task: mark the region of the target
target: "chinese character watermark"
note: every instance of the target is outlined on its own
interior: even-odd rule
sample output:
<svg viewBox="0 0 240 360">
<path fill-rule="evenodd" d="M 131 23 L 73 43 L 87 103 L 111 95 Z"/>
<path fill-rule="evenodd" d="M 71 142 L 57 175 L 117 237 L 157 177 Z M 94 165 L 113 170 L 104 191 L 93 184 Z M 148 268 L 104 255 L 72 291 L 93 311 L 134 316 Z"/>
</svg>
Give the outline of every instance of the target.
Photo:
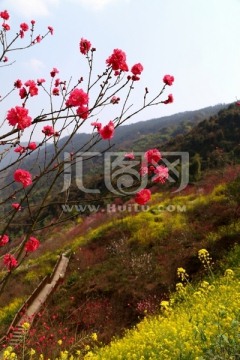
<svg viewBox="0 0 240 360">
<path fill-rule="evenodd" d="M 146 166 L 146 161 L 143 152 L 134 152 L 134 159 L 130 159 L 125 156 L 125 152 L 106 152 L 103 154 L 100 152 L 86 152 L 84 153 L 77 153 L 74 160 L 75 168 L 75 182 L 77 186 L 82 192 L 92 194 L 99 194 L 101 193 L 99 189 L 91 189 L 84 185 L 83 176 L 84 169 L 83 166 L 83 162 L 103 155 L 103 180 L 106 187 L 112 194 L 120 196 L 127 195 L 133 195 L 142 189 L 147 187 L 149 180 L 148 176 L 145 174 L 141 174 L 140 170 L 142 166 Z M 168 169 L 168 177 L 167 181 L 171 183 L 176 183 L 178 186 L 174 192 L 182 191 L 188 184 L 189 180 L 189 152 L 162 152 L 162 157 L 161 161 Z M 67 151 L 64 155 L 64 160 L 63 179 L 64 183 L 61 192 L 68 190 L 72 182 L 72 166 L 71 155 Z M 151 165 L 155 167 L 159 165 L 158 163 L 152 163 Z"/>
</svg>

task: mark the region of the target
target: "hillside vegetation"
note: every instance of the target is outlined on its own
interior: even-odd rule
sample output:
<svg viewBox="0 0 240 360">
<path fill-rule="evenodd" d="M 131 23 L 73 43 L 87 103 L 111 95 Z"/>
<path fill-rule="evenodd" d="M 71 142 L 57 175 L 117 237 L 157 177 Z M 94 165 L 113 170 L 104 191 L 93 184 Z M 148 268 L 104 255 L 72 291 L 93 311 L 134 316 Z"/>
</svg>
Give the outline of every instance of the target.
<svg viewBox="0 0 240 360">
<path fill-rule="evenodd" d="M 116 199 L 107 193 L 103 202 L 96 198 L 95 203 L 101 205 L 99 211 L 84 215 L 74 206 L 71 211 L 72 219 L 61 223 L 54 228 L 48 227 L 38 231 L 42 241 L 41 248 L 17 269 L 16 273 L 7 286 L 1 302 L 5 305 L 0 308 L 0 335 L 4 335 L 17 310 L 45 275 L 49 274 L 60 254 L 71 249 L 70 264 L 64 281 L 38 315 L 23 344 L 28 350 L 32 348 L 39 354 L 43 353 L 45 358 L 69 359 L 72 353 L 75 359 L 210 359 L 237 359 L 240 353 L 239 332 L 239 289 L 240 180 L 239 147 L 240 115 L 238 107 L 231 107 L 189 129 L 187 133 L 167 140 L 160 149 L 172 151 L 190 151 L 190 183 L 180 194 L 172 191 L 176 189 L 170 184 L 152 187 L 153 196 L 147 208 L 134 208 L 132 198 Z M 142 151 L 157 145 L 158 133 L 131 143 Z M 43 218 L 46 224 L 57 219 L 59 208 L 55 204 L 46 210 Z M 82 199 L 79 189 L 72 187 L 69 199 Z M 107 211 L 107 204 L 114 205 L 116 211 Z M 205 257 L 199 257 L 199 251 L 204 250 Z M 22 352 L 22 344 L 14 352 Z M 101 174 L 97 185 L 102 186 Z M 15 226 L 14 231 L 24 232 Z M 31 358 L 38 356 L 32 353 Z"/>
<path fill-rule="evenodd" d="M 211 260 L 208 252 L 204 249 L 199 250 L 199 259 L 205 267 L 208 267 L 209 273 L 207 280 L 200 281 L 197 285 L 188 283 L 188 275 L 182 267 L 177 270 L 181 281 L 176 284 L 176 292 L 166 301 L 161 301 L 159 314 L 151 317 L 147 316 L 135 329 L 127 332 L 123 339 L 114 341 L 104 349 L 89 351 L 83 359 L 100 359 L 104 360 L 117 359 L 184 359 L 238 359 L 240 347 L 239 331 L 240 309 L 240 281 L 239 261 L 240 249 L 239 244 L 230 252 L 225 260 L 225 270 L 224 274 L 215 276 L 211 270 Z M 230 264 L 232 268 L 226 268 Z"/>
</svg>

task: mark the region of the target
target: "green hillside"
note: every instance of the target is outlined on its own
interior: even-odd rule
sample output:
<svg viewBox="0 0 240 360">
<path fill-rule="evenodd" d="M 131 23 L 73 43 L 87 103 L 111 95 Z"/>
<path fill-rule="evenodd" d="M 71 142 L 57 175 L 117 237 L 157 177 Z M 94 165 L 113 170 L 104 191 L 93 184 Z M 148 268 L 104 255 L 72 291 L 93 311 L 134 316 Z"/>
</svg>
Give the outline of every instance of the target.
<svg viewBox="0 0 240 360">
<path fill-rule="evenodd" d="M 69 198 L 72 202 L 71 218 L 57 224 L 60 197 L 50 198 L 52 205 L 45 208 L 37 235 L 41 238 L 41 247 L 20 266 L 7 285 L 1 299 L 3 305 L 0 309 L 0 337 L 4 335 L 18 308 L 46 275 L 50 274 L 59 255 L 67 250 L 71 250 L 70 262 L 65 278 L 43 308 L 24 342 L 27 351 L 32 348 L 38 355 L 28 355 L 37 359 L 42 352 L 45 358 L 60 359 L 110 359 L 237 359 L 240 352 L 239 333 L 239 291 L 240 175 L 239 152 L 240 118 L 239 108 L 231 106 L 187 129 L 185 134 L 176 134 L 171 127 L 163 132 L 172 134 L 159 148 L 164 151 L 188 151 L 190 155 L 190 183 L 183 191 L 174 193 L 172 184 L 150 186 L 153 196 L 147 207 L 133 207 L 131 196 L 121 198 L 112 196 L 106 189 L 103 201 L 92 196 L 84 199 L 76 186 L 71 188 Z M 152 134 L 132 142 L 132 147 L 144 151 L 158 146 L 158 134 Z M 77 207 L 79 203 L 100 205 L 97 212 L 81 212 Z M 100 173 L 95 186 L 104 186 Z M 205 257 L 199 259 L 199 252 L 206 248 Z M 21 236 L 26 229 L 15 226 Z M 89 188 L 97 180 L 89 177 Z M 22 343 L 14 352 L 22 353 Z M 24 222 L 24 213 L 19 213 L 19 219 Z M 7 246 L 17 246 L 17 241 Z M 48 226 L 52 222 L 54 227 Z"/>
</svg>

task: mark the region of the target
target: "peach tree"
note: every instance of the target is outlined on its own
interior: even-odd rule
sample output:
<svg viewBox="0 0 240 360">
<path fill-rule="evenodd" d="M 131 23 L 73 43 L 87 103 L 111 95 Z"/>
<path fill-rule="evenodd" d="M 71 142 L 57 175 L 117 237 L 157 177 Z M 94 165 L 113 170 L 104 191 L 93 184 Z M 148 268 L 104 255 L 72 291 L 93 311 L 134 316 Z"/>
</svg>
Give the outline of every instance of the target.
<svg viewBox="0 0 240 360">
<path fill-rule="evenodd" d="M 161 96 L 167 86 L 171 86 L 174 80 L 174 76 L 168 75 L 163 76 L 161 87 L 156 95 L 151 95 L 147 87 L 142 95 L 142 103 L 132 111 L 131 95 L 134 91 L 137 83 L 142 79 L 143 65 L 138 62 L 129 67 L 125 52 L 117 48 L 106 58 L 102 73 L 94 75 L 94 65 L 96 49 L 88 39 L 80 38 L 79 52 L 86 62 L 88 70 L 87 75 L 79 74 L 78 79 L 74 81 L 73 77 L 69 80 L 63 79 L 57 67 L 50 69 L 47 77 L 35 79 L 22 79 L 20 75 L 15 80 L 13 84 L 1 84 L 0 91 L 2 95 L 0 99 L 2 110 L 3 105 L 12 101 L 12 106 L 6 106 L 0 134 L 0 160 L 3 164 L 0 168 L 1 206 L 4 210 L 0 217 L 0 265 L 1 269 L 0 282 L 2 292 L 9 278 L 29 254 L 37 250 L 40 245 L 40 241 L 36 234 L 39 229 L 39 220 L 49 203 L 50 196 L 59 177 L 63 174 L 66 160 L 62 155 L 74 137 L 81 129 L 82 125 L 88 123 L 92 130 L 90 141 L 74 149 L 67 159 L 70 166 L 76 162 L 79 151 L 83 153 L 92 149 L 100 142 L 106 142 L 106 152 L 112 145 L 116 129 L 135 115 L 149 107 L 173 102 L 173 97 L 170 93 L 165 100 L 161 100 Z M 48 27 L 46 33 L 42 35 L 36 34 L 36 23 L 34 19 L 29 23 L 22 22 L 15 33 L 11 28 L 9 22 L 10 16 L 8 10 L 0 11 L 1 24 L 0 37 L 2 48 L 0 58 L 1 70 L 8 72 L 15 64 L 15 55 L 29 48 L 34 51 L 35 46 L 41 46 L 44 39 L 49 35 L 53 35 L 54 31 L 52 27 Z M 145 161 L 140 170 L 141 176 L 152 176 L 155 182 L 164 183 L 168 176 L 168 169 L 159 163 L 161 155 L 158 149 L 150 149 L 144 155 Z M 149 188 L 141 188 L 134 196 L 136 203 L 143 205 L 150 200 L 151 192 Z M 11 229 L 15 223 L 20 221 L 19 213 L 24 213 L 28 226 L 23 225 L 25 231 L 21 235 L 12 234 Z M 103 115 L 103 110 L 112 107 L 117 108 L 118 115 L 109 119 Z M 36 115 L 34 113 L 35 104 L 43 102 L 47 106 Z M 7 157 L 12 151 L 16 155 L 12 161 L 6 162 Z M 30 158 L 34 159 L 34 170 L 29 169 L 28 162 Z M 51 156 L 47 156 L 49 143 L 54 147 Z M 134 153 L 129 153 L 125 156 L 130 160 L 134 159 Z M 68 190 L 64 194 L 64 203 L 68 202 Z M 54 218 L 54 225 L 58 224 L 62 220 Z M 29 134 L 27 142 L 23 140 L 26 133 Z M 42 191 L 41 196 L 37 196 L 40 187 Z M 12 95 L 17 96 L 17 102 Z"/>
</svg>

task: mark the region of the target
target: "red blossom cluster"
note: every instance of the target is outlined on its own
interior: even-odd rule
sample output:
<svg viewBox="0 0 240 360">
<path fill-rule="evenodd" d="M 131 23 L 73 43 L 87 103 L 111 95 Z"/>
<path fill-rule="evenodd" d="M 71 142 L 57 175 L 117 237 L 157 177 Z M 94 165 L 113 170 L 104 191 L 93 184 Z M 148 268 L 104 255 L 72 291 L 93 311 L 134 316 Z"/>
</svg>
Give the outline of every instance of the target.
<svg viewBox="0 0 240 360">
<path fill-rule="evenodd" d="M 11 17 L 10 16 L 7 10 L 2 11 L 0 12 L 0 16 L 3 20 L 7 20 Z"/>
<path fill-rule="evenodd" d="M 23 154 L 26 150 L 27 149 L 23 146 L 19 146 L 15 148 L 14 151 L 15 152 L 21 154 Z"/>
<path fill-rule="evenodd" d="M 173 100 L 173 96 L 174 95 L 170 94 L 168 95 L 168 99 L 162 102 L 165 104 L 173 103 L 174 99 Z"/>
<path fill-rule="evenodd" d="M 10 25 L 5 22 L 7 20 L 9 20 L 10 16 L 7 10 L 3 10 L 5 11 L 1 11 L 0 14 L 0 19 L 1 17 L 4 21 L 2 25 L 3 30 L 5 31 L 9 31 L 10 29 Z M 8 60 L 6 56 L 3 61 L 6 62 Z"/>
<path fill-rule="evenodd" d="M 151 163 L 150 164 L 154 163 L 158 163 L 161 159 L 162 158 L 161 154 L 158 149 L 154 148 L 155 149 L 151 149 L 145 152 L 144 157 L 146 159 L 147 163 Z"/>
<path fill-rule="evenodd" d="M 51 35 L 53 35 L 54 30 L 52 26 L 48 26 L 48 29 Z"/>
<path fill-rule="evenodd" d="M 130 78 L 134 81 L 136 81 L 140 80 L 139 74 L 140 76 L 143 70 L 143 66 L 139 63 L 137 64 L 135 64 L 131 69 L 132 74 L 133 72 L 133 76 Z"/>
<path fill-rule="evenodd" d="M 25 153 L 27 150 L 31 150 L 32 151 L 36 149 L 37 147 L 36 143 L 35 142 L 31 142 L 26 146 L 22 146 L 20 145 L 14 149 L 14 152 L 21 154 Z"/>
<path fill-rule="evenodd" d="M 55 78 L 54 88 L 52 90 L 52 95 L 57 96 L 61 95 L 60 94 L 60 90 L 64 91 L 65 89 L 66 91 L 66 81 L 61 81 L 58 77 L 56 80 Z M 62 86 L 60 89 L 61 84 Z"/>
<path fill-rule="evenodd" d="M 22 169 L 17 169 L 14 174 L 14 179 L 16 182 L 20 182 L 23 186 L 25 188 L 30 185 L 32 184 L 32 178 L 31 174 L 27 171 Z"/>
<path fill-rule="evenodd" d="M 135 196 L 135 202 L 140 205 L 145 205 L 151 198 L 151 191 L 148 189 L 141 189 Z"/>
<path fill-rule="evenodd" d="M 20 30 L 19 32 L 20 38 L 24 38 L 24 34 L 27 30 L 28 32 L 29 26 L 25 23 L 21 23 L 20 26 Z"/>
<path fill-rule="evenodd" d="M 134 153 L 132 152 L 130 153 L 126 153 L 124 156 L 125 159 L 134 160 L 135 158 Z"/>
<path fill-rule="evenodd" d="M 10 25 L 6 23 L 3 23 L 2 26 L 5 31 L 9 31 L 10 29 Z"/>
<path fill-rule="evenodd" d="M 114 69 L 114 73 L 116 76 L 120 74 L 120 72 L 126 72 L 129 70 L 128 66 L 126 62 L 126 56 L 125 52 L 119 49 L 114 49 L 112 55 L 107 58 L 106 62 L 108 66 L 112 68 L 113 71 Z M 134 65 L 133 65 L 131 69 L 132 75 L 128 75 L 128 80 L 136 81 L 140 80 L 139 74 L 140 75 L 142 74 L 143 68 L 142 64 L 138 63 Z"/>
<path fill-rule="evenodd" d="M 12 203 L 11 205 L 13 209 L 20 211 L 21 209 L 21 205 L 18 203 Z"/>
<path fill-rule="evenodd" d="M 114 104 L 118 104 L 120 100 L 120 98 L 115 96 L 113 96 L 110 101 L 110 103 Z"/>
<path fill-rule="evenodd" d="M 115 72 L 116 76 L 117 75 L 119 74 L 118 70 L 123 71 L 125 72 L 128 71 L 128 66 L 126 62 L 126 56 L 125 52 L 119 49 L 114 49 L 112 55 L 108 57 L 106 61 L 107 65 L 111 67 Z"/>
<path fill-rule="evenodd" d="M 84 55 L 86 55 L 89 51 L 91 48 L 91 42 L 83 38 L 81 38 L 79 46 L 80 50 L 80 52 Z"/>
<path fill-rule="evenodd" d="M 28 115 L 28 111 L 26 108 L 18 106 L 14 107 L 16 108 L 11 108 L 8 112 L 6 117 L 10 125 L 15 126 L 17 126 L 17 129 L 22 130 L 30 126 L 32 122 L 32 118 Z"/>
<path fill-rule="evenodd" d="M 51 125 L 47 125 L 43 127 L 42 132 L 44 134 L 46 134 L 44 135 L 48 137 L 53 136 L 59 136 L 59 133 L 55 131 L 53 127 Z"/>
<path fill-rule="evenodd" d="M 108 121 L 110 122 L 106 125 L 100 128 L 99 133 L 102 138 L 102 139 L 107 140 L 111 139 L 112 138 L 114 134 L 114 130 L 115 130 L 113 121 Z"/>
<path fill-rule="evenodd" d="M 45 79 L 41 78 L 42 79 L 37 79 L 37 85 L 40 86 L 46 81 Z"/>
<path fill-rule="evenodd" d="M 50 74 L 50 75 L 53 79 L 56 75 L 57 73 L 58 75 L 59 71 L 58 69 L 54 67 L 51 71 Z"/>
<path fill-rule="evenodd" d="M 163 83 L 164 81 L 165 85 L 172 86 L 172 85 L 174 81 L 174 76 L 170 75 L 165 75 L 163 78 Z M 174 99 L 172 94 L 169 94 L 167 99 L 161 102 L 164 104 L 168 104 L 173 103 Z"/>
<path fill-rule="evenodd" d="M 28 149 L 33 151 L 34 150 L 38 147 L 37 146 L 35 142 L 30 142 L 27 147 Z"/>
<path fill-rule="evenodd" d="M 56 96 L 59 96 L 60 94 L 60 89 L 56 87 L 54 87 L 52 91 L 52 94 Z"/>
<path fill-rule="evenodd" d="M 21 23 L 20 26 L 21 30 L 25 32 L 28 31 L 29 27 L 26 23 Z"/>
<path fill-rule="evenodd" d="M 35 251 L 39 248 L 40 244 L 39 240 L 32 236 L 31 236 L 25 244 L 25 249 L 26 253 L 34 252 Z M 8 271 L 10 271 L 16 267 L 18 266 L 18 262 L 15 257 L 14 255 L 9 254 L 5 254 L 3 261 L 4 265 L 7 267 Z M 0 236 L 0 247 L 4 246 L 5 245 L 9 242 L 9 238 L 8 235 L 5 234 Z M 15 210 L 20 210 L 21 208 L 20 204 L 16 203 L 13 203 L 12 206 Z"/>
<path fill-rule="evenodd" d="M 18 266 L 18 262 L 14 256 L 10 254 L 6 254 L 5 256 L 4 254 L 3 262 L 6 267 L 7 267 L 8 271 L 10 271 Z"/>
<path fill-rule="evenodd" d="M 29 81 L 25 82 L 25 86 L 29 88 L 29 93 L 31 97 L 34 96 L 38 95 L 38 88 L 36 82 L 33 80 L 27 80 Z"/>
<path fill-rule="evenodd" d="M 170 75 L 165 75 L 163 78 L 163 82 L 167 85 L 171 86 L 173 84 L 174 80 L 174 76 Z"/>
<path fill-rule="evenodd" d="M 14 83 L 14 87 L 19 88 L 23 87 L 22 86 L 22 81 L 19 79 L 17 79 Z"/>
<path fill-rule="evenodd" d="M 76 88 L 70 93 L 69 97 L 66 102 L 66 106 L 69 107 L 78 107 L 76 113 L 77 111 L 78 116 L 83 119 L 86 120 L 89 114 L 88 104 L 89 100 L 89 97 L 87 93 L 86 93 L 81 89 Z"/>
<path fill-rule="evenodd" d="M 39 248 L 40 244 L 39 240 L 32 236 L 31 236 L 28 241 L 27 241 L 25 245 L 25 249 L 27 253 L 36 251 Z"/>
<path fill-rule="evenodd" d="M 1 235 L 0 238 L 0 247 L 6 245 L 9 241 L 9 237 L 5 234 L 3 235 Z"/>
<path fill-rule="evenodd" d="M 166 166 L 160 165 L 158 164 L 161 159 L 162 159 L 162 155 L 158 149 L 154 148 L 149 150 L 145 152 L 144 157 L 146 162 L 143 163 L 140 168 L 140 172 L 141 176 L 151 176 L 151 181 L 155 183 L 160 183 L 164 184 L 168 178 L 169 176 L 168 169 Z M 151 191 L 148 189 L 142 189 L 136 194 L 135 198 L 135 202 L 139 204 L 140 205 L 144 205 L 150 200 L 151 196 Z"/>
<path fill-rule="evenodd" d="M 86 93 L 81 89 L 76 88 L 71 92 L 67 101 L 66 100 L 66 105 L 67 107 L 78 106 L 83 106 L 88 104 L 89 98 L 87 93 Z"/>
<path fill-rule="evenodd" d="M 162 165 L 158 165 L 160 166 L 156 166 L 156 168 L 154 170 L 154 174 L 155 174 L 152 179 L 153 182 L 158 183 L 165 183 L 169 176 L 168 169 L 168 168 Z"/>
<path fill-rule="evenodd" d="M 104 126 L 103 127 L 101 123 L 96 122 L 90 123 L 95 127 L 96 127 L 98 132 L 102 138 L 102 139 L 107 140 L 111 140 L 109 139 L 113 138 L 115 129 L 114 124 L 112 120 L 110 120 L 108 124 Z"/>
</svg>

